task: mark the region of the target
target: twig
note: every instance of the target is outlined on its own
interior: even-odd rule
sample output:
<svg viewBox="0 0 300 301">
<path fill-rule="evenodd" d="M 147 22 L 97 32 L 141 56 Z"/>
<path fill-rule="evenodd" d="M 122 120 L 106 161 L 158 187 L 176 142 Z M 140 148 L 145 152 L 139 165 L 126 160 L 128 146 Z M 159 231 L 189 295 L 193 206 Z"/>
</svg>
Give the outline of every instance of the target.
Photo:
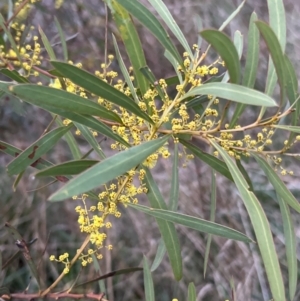
<svg viewBox="0 0 300 301">
<path fill-rule="evenodd" d="M 101 301 L 101 300 L 104 301 L 103 296 L 104 298 L 104 293 L 97 294 L 91 293 L 84 294 L 68 293 L 50 293 L 44 296 L 44 297 L 49 299 L 53 299 L 57 300 L 61 298 L 80 299 L 85 299 L 83 300 L 89 299 Z M 1 296 L 0 297 L 3 300 L 19 299 L 20 300 L 24 299 L 25 300 L 32 300 L 39 299 L 40 297 L 39 293 L 33 294 L 19 293 L 15 293 L 9 295 L 5 294 Z"/>
</svg>

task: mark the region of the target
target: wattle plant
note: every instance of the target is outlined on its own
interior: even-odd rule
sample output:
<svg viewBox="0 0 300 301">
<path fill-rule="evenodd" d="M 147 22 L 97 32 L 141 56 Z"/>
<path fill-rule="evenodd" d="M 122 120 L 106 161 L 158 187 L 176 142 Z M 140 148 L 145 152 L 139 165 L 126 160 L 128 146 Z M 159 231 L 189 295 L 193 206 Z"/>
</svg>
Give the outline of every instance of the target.
<svg viewBox="0 0 300 301">
<path fill-rule="evenodd" d="M 113 17 L 131 63 L 130 68 L 126 67 L 114 36 L 115 55 L 109 54 L 99 70 L 94 70 L 94 74 L 85 71 L 81 63 L 74 63 L 68 60 L 66 44 L 61 34 L 61 42 L 65 49 L 64 61 L 58 61 L 50 43 L 40 28 L 40 37 L 34 35 L 30 42 L 20 39 L 25 29 L 25 24 L 16 22 L 7 24 L 1 15 L 0 24 L 8 42 L 1 45 L 0 71 L 13 81 L 0 82 L 1 94 L 12 96 L 48 111 L 54 118 L 40 138 L 24 150 L 18 149 L 7 142 L 0 141 L 0 150 L 14 157 L 7 167 L 7 175 L 21 178 L 25 170 L 30 166 L 36 169 L 36 177 L 47 176 L 65 184 L 48 198 L 50 202 L 74 199 L 74 210 L 78 215 L 78 227 L 85 237 L 82 245 L 73 258 L 66 252 L 57 256 L 51 255 L 49 260 L 61 263 L 61 274 L 49 287 L 43 287 L 25 241 L 18 237 L 26 249 L 23 253 L 39 286 L 36 296 L 50 296 L 54 289 L 78 261 L 84 266 L 103 258 L 102 249 L 113 250 L 113 244 L 106 244 L 106 229 L 113 227 L 115 218 L 122 218 L 121 209 L 141 211 L 156 218 L 162 239 L 155 263 L 156 269 L 166 252 L 176 280 L 183 278 L 180 242 L 174 224 L 179 224 L 208 234 L 205 267 L 207 266 L 210 244 L 214 235 L 258 245 L 272 296 L 274 301 L 293 300 L 297 284 L 297 264 L 295 235 L 289 207 L 300 213 L 300 205 L 281 178 L 294 172 L 285 166 L 285 156 L 298 158 L 297 145 L 300 140 L 298 81 L 292 64 L 285 54 L 285 15 L 282 1 L 268 1 L 270 8 L 270 25 L 258 20 L 255 12 L 251 15 L 247 45 L 245 66 L 240 63 L 243 52 L 243 36 L 236 30 L 233 43 L 222 31 L 241 9 L 245 0 L 218 30 L 210 29 L 201 31 L 200 36 L 209 44 L 205 49 L 199 43 L 190 46 L 162 0 L 148 0 L 167 26 L 167 31 L 152 13 L 137 0 L 105 0 Z M 212 168 L 211 207 L 211 220 L 206 220 L 191 216 L 178 211 L 179 197 L 179 170 L 188 164 L 195 156 Z M 289 288 L 285 288 L 269 222 L 257 196 L 245 165 L 253 158 L 273 186 L 280 206 L 285 236 Z M 246 208 L 255 234 L 252 238 L 234 229 L 215 223 L 217 173 L 234 183 Z M 132 16 L 144 25 L 164 47 L 166 60 L 174 66 L 174 77 L 157 79 L 148 67 Z M 171 178 L 170 203 L 166 202 L 151 171 L 162 160 L 171 160 L 173 165 Z M 254 89 L 257 72 L 260 40 L 267 45 L 270 56 L 265 92 Z M 57 164 L 42 158 L 64 136 L 73 155 L 73 160 Z M 151 274 L 155 269 L 145 257 L 143 263 L 146 300 L 154 300 Z M 78 134 L 87 141 L 99 160 L 92 160 L 81 154 L 76 141 Z M 105 154 L 98 140 L 99 136 L 109 138 L 111 151 Z M 257 115 L 255 120 L 248 124 L 244 114 L 246 108 L 252 108 Z M 184 49 L 184 53 L 179 53 L 166 31 L 172 32 Z M 41 57 L 41 44 L 46 50 L 51 61 L 47 69 L 43 63 L 49 58 Z M 188 301 L 196 300 L 195 288 L 192 283 L 189 288 Z M 147 206 L 138 204 L 140 195 L 146 196 L 149 202 Z M 112 70 L 112 63 L 116 57 L 121 73 Z M 218 59 L 210 62 L 210 51 L 216 51 Z M 278 82 L 281 94 L 273 97 L 275 87 Z M 20 234 L 11 226 L 6 224 L 16 237 Z M 20 0 L 14 6 L 22 5 Z"/>
</svg>

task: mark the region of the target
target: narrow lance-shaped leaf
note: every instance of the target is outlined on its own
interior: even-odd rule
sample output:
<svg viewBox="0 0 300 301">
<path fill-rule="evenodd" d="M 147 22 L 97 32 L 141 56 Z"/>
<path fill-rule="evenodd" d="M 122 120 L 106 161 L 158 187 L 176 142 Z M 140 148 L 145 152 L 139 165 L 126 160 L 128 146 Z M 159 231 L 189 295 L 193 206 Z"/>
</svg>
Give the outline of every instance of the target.
<svg viewBox="0 0 300 301">
<path fill-rule="evenodd" d="M 118 115 L 110 111 L 104 107 L 96 103 L 72 93 L 50 87 L 30 84 L 24 84 L 20 85 L 10 86 L 10 92 L 15 95 L 19 97 L 23 100 L 27 102 L 43 108 L 46 106 L 51 106 L 63 110 L 80 114 L 84 114 L 89 115 L 98 116 L 105 119 L 116 121 L 121 123 L 121 120 Z"/>
<path fill-rule="evenodd" d="M 300 126 L 296 126 L 284 125 L 273 125 L 274 128 L 285 130 L 289 132 L 298 133 L 300 133 Z"/>
<path fill-rule="evenodd" d="M 287 94 L 290 104 L 295 110 L 292 114 L 292 119 L 291 124 L 292 126 L 296 126 L 298 122 L 300 114 L 300 104 L 298 90 L 298 80 L 296 72 L 294 67 L 292 63 L 289 58 L 285 55 L 284 54 L 287 85 Z M 288 145 L 290 145 L 294 139 L 295 138 L 295 134 L 291 132 L 288 141 Z"/>
<path fill-rule="evenodd" d="M 116 0 L 119 4 L 125 8 L 128 12 L 142 23 L 145 27 L 151 31 L 151 32 L 157 39 L 165 48 L 165 49 L 169 51 L 179 64 L 181 65 L 182 59 L 177 50 L 171 41 L 169 36 L 162 26 L 153 14 L 143 5 L 139 1 L 135 0 Z"/>
<path fill-rule="evenodd" d="M 277 196 L 280 207 L 281 215 L 282 216 L 284 233 L 285 241 L 286 255 L 288 266 L 288 276 L 289 292 L 290 300 L 294 300 L 295 295 L 297 286 L 298 270 L 297 250 L 296 245 L 296 237 L 292 217 L 289 208 L 284 200 L 278 195 Z"/>
<path fill-rule="evenodd" d="M 246 0 L 244 0 L 231 14 L 223 23 L 220 27 L 219 30 L 219 31 L 223 31 L 228 24 L 237 16 L 243 7 L 246 2 Z"/>
<path fill-rule="evenodd" d="M 15 158 L 13 161 L 11 161 L 7 167 L 7 171 L 9 175 L 14 175 L 19 173 L 26 169 L 29 166 L 35 162 L 44 154 L 50 150 L 58 141 L 61 137 L 69 131 L 73 124 L 58 128 L 53 130 L 46 134 L 36 141 Z"/>
<path fill-rule="evenodd" d="M 182 261 L 180 249 L 180 244 L 179 240 L 174 224 L 161 219 L 156 219 L 157 224 L 165 244 L 170 262 L 173 272 L 175 278 L 178 282 L 182 277 Z M 147 168 L 143 168 L 146 170 L 145 181 L 146 186 L 148 190 L 147 196 L 150 203 L 153 208 L 158 208 L 167 209 L 167 206 L 159 189 L 157 185 L 152 176 L 151 172 Z"/>
<path fill-rule="evenodd" d="M 74 112 L 70 112 L 62 110 L 58 108 L 46 105 L 43 105 L 43 108 L 48 111 L 64 117 L 93 129 L 114 140 L 128 147 L 131 145 L 127 142 L 117 134 L 113 132 L 111 128 L 106 125 L 92 116 L 82 115 Z"/>
<path fill-rule="evenodd" d="M 241 59 L 243 51 L 243 36 L 240 31 L 236 30 L 234 34 L 234 45 L 237 51 L 239 60 Z"/>
<path fill-rule="evenodd" d="M 81 134 L 93 148 L 96 153 L 98 154 L 101 159 L 105 159 L 106 157 L 104 153 L 100 147 L 96 139 L 91 132 L 91 130 L 90 129 L 83 125 L 78 123 L 74 123 L 77 128 L 79 129 Z"/>
<path fill-rule="evenodd" d="M 300 205 L 293 195 L 270 165 L 262 158 L 256 154 L 252 154 L 252 155 L 266 175 L 268 179 L 271 183 L 277 193 L 285 202 L 299 213 L 300 213 Z"/>
<path fill-rule="evenodd" d="M 36 173 L 36 176 L 50 176 L 69 175 L 75 175 L 80 173 L 84 171 L 94 165 L 100 162 L 96 160 L 72 160 L 74 161 L 70 161 L 59 164 L 57 164 L 53 166 L 43 170 Z"/>
<path fill-rule="evenodd" d="M 172 172 L 171 184 L 170 197 L 169 206 L 168 206 L 171 211 L 177 211 L 179 195 L 179 179 L 178 160 L 178 143 L 175 143 L 174 146 L 174 154 Z"/>
<path fill-rule="evenodd" d="M 259 32 L 254 22 L 257 20 L 257 15 L 254 11 L 251 16 L 249 24 L 249 28 L 247 40 L 248 47 L 247 49 L 245 69 L 244 71 L 242 85 L 253 89 L 255 83 L 258 64 L 259 52 Z M 238 103 L 236 107 L 235 111 L 231 119 L 230 128 L 233 128 L 236 123 L 238 119 L 242 114 L 246 107 L 245 104 Z"/>
<path fill-rule="evenodd" d="M 167 7 L 162 0 L 148 0 L 153 7 L 164 21 L 168 27 L 181 44 L 187 53 L 189 54 L 190 58 L 193 58 L 193 54 L 189 45 L 185 37 L 180 28 L 172 16 L 170 12 Z"/>
<path fill-rule="evenodd" d="M 106 183 L 111 180 L 112 180 L 128 171 L 144 161 L 147 157 L 153 153 L 167 142 L 169 136 L 165 136 L 165 137 L 143 143 L 137 146 L 132 147 L 128 149 L 110 157 L 95 165 L 88 170 L 82 173 L 73 179 L 50 197 L 50 200 L 55 201 L 62 200 L 77 194 L 83 193 Z"/>
<path fill-rule="evenodd" d="M 82 155 L 77 142 L 72 133 L 71 132 L 67 132 L 65 135 L 65 139 L 70 149 L 73 159 L 79 159 L 83 156 Z M 52 115 L 55 120 L 56 124 L 59 126 L 64 126 L 63 122 L 62 122 L 60 117 L 56 116 L 56 118 L 55 119 L 55 115 Z"/>
<path fill-rule="evenodd" d="M 114 35 L 112 35 L 113 41 L 114 46 L 117 59 L 120 68 L 126 82 L 134 99 L 134 100 L 138 105 L 139 101 L 139 100 L 133 84 L 131 78 L 130 80 L 130 75 L 125 65 L 117 43 L 116 39 Z"/>
<path fill-rule="evenodd" d="M 23 152 L 24 151 L 11 145 L 5 142 L 0 140 L 0 151 L 1 151 L 11 156 L 15 157 L 19 155 L 19 154 Z M 41 158 L 40 158 L 37 163 L 38 164 L 34 164 L 34 168 L 39 169 L 43 169 L 46 167 L 52 166 L 52 163 Z"/>
<path fill-rule="evenodd" d="M 52 47 L 47 37 L 41 28 L 39 26 L 39 32 L 41 36 L 42 41 L 49 56 L 51 60 L 55 60 L 56 58 L 56 56 Z"/>
<path fill-rule="evenodd" d="M 94 75 L 75 66 L 67 63 L 61 62 L 52 61 L 51 63 L 64 77 L 69 78 L 72 82 L 88 91 L 109 101 L 115 104 L 128 110 L 138 116 L 151 123 L 153 123 L 152 119 L 144 112 L 143 112 L 135 102 L 123 93 Z"/>
<path fill-rule="evenodd" d="M 248 184 L 239 170 L 225 150 L 220 145 L 214 141 L 210 140 L 211 143 L 224 159 L 230 171 L 244 203 L 250 218 L 255 234 L 265 268 L 271 291 L 274 300 L 285 300 L 285 291 L 281 272 L 269 223 L 264 212 L 262 207 L 253 192 L 249 191 Z"/>
<path fill-rule="evenodd" d="M 155 217 L 158 219 L 164 220 L 191 228 L 198 231 L 215 235 L 223 237 L 240 241 L 248 242 L 252 242 L 252 240 L 244 234 L 240 232 L 225 226 L 199 218 L 179 213 L 161 209 L 150 208 L 145 206 L 129 204 L 132 207 L 147 214 Z"/>
<path fill-rule="evenodd" d="M 114 20 L 119 31 L 120 36 L 124 44 L 132 66 L 137 84 L 137 86 L 140 90 L 142 95 L 144 95 L 148 89 L 149 85 L 147 81 L 140 72 L 140 68 L 146 65 L 146 61 L 141 43 L 138 34 L 131 17 L 125 9 L 114 0 L 105 0 L 105 1 L 110 9 Z"/>
<path fill-rule="evenodd" d="M 188 296 L 187 300 L 190 301 L 196 301 L 196 290 L 195 286 L 193 282 L 191 282 L 190 284 L 189 282 L 188 289 Z"/>
<path fill-rule="evenodd" d="M 144 280 L 145 296 L 145 300 L 148 301 L 155 301 L 154 288 L 153 280 L 152 277 L 148 262 L 148 261 L 144 254 L 143 259 L 143 268 Z"/>
<path fill-rule="evenodd" d="M 261 21 L 256 21 L 255 23 L 259 30 L 265 41 L 271 56 L 273 64 L 274 64 L 277 76 L 278 77 L 281 90 L 281 96 L 282 102 L 285 93 L 286 85 L 286 76 L 285 61 L 283 52 L 278 39 L 275 34 L 269 26 L 269 25 Z M 270 95 L 272 93 L 266 93 Z"/>
<path fill-rule="evenodd" d="M 166 249 L 165 244 L 162 238 L 159 240 L 158 247 L 156 253 L 156 255 L 151 267 L 151 272 L 155 271 L 158 267 L 162 261 L 166 252 Z"/>
<path fill-rule="evenodd" d="M 285 50 L 286 40 L 286 22 L 284 5 L 282 0 L 267 0 L 268 8 L 269 12 L 270 26 L 274 32 L 279 41 L 282 52 L 286 51 Z M 277 78 L 273 62 L 273 58 L 272 60 L 270 56 L 269 61 L 265 92 L 269 95 L 272 95 L 276 84 Z"/>
<path fill-rule="evenodd" d="M 68 51 L 66 41 L 65 35 L 58 20 L 55 15 L 54 19 L 55 23 L 55 24 L 57 28 L 59 34 L 60 40 L 62 46 L 63 54 L 64 61 L 68 61 Z"/>
<path fill-rule="evenodd" d="M 15 70 L 11 70 L 4 68 L 2 69 L 0 69 L 0 73 L 1 73 L 10 78 L 11 79 L 12 79 L 18 83 L 27 83 L 29 82 L 28 79 L 22 76 Z"/>
<path fill-rule="evenodd" d="M 184 145 L 186 147 L 196 156 L 201 160 L 217 171 L 224 176 L 230 180 L 233 181 L 231 174 L 228 169 L 226 164 L 222 161 L 214 156 L 209 154 L 202 151 L 197 147 L 190 143 L 184 140 L 180 139 L 180 143 Z"/>
<path fill-rule="evenodd" d="M 231 83 L 238 83 L 240 79 L 240 67 L 239 56 L 236 48 L 228 36 L 218 30 L 208 29 L 201 32 L 200 34 L 216 51 L 220 56 L 224 62 L 229 74 Z"/>
<path fill-rule="evenodd" d="M 218 97 L 250 105 L 272 107 L 277 106 L 276 102 L 269 96 L 261 92 L 242 86 L 234 84 L 228 83 L 209 83 L 198 87 L 196 87 L 191 90 L 182 97 L 182 100 L 191 96 L 200 95 L 213 95 L 216 97 Z"/>
<path fill-rule="evenodd" d="M 164 55 L 172 65 L 176 73 L 179 83 L 182 84 L 183 81 L 181 72 L 179 71 L 178 70 L 178 66 L 180 65 L 177 61 L 171 54 L 167 49 L 164 53 Z"/>
<path fill-rule="evenodd" d="M 174 155 L 172 173 L 170 196 L 169 204 L 168 206 L 171 211 L 177 211 L 179 194 L 179 181 L 178 176 L 179 178 L 178 165 L 178 143 L 174 143 Z M 158 267 L 162 260 L 166 252 L 166 248 L 163 240 L 161 239 L 159 242 L 158 247 L 155 258 L 151 267 L 151 271 L 153 271 Z"/>
<path fill-rule="evenodd" d="M 211 185 L 210 194 L 211 192 L 210 201 L 211 202 L 210 209 L 210 221 L 213 222 L 215 221 L 216 203 L 216 174 L 214 170 L 212 168 L 211 173 Z M 204 278 L 206 273 L 208 263 L 210 248 L 212 239 L 212 235 L 210 233 L 207 238 L 206 249 L 205 247 L 204 264 L 203 272 Z"/>
<path fill-rule="evenodd" d="M 287 95 L 289 99 L 290 103 L 290 105 L 294 105 L 294 103 L 297 99 L 298 95 L 298 81 L 297 74 L 293 65 L 289 58 L 285 55 L 284 54 L 285 68 L 286 72 L 287 88 Z M 296 105 L 296 112 L 295 116 L 299 118 L 299 100 Z M 293 125 L 296 125 L 296 118 L 293 118 Z"/>
</svg>

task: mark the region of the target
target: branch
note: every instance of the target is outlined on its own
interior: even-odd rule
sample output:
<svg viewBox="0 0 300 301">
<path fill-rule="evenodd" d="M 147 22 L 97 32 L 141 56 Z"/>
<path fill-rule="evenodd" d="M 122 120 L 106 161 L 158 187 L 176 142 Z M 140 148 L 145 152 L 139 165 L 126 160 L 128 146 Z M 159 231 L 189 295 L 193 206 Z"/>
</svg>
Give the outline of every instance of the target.
<svg viewBox="0 0 300 301">
<path fill-rule="evenodd" d="M 53 299 L 57 300 L 61 298 L 82 299 L 89 299 L 101 301 L 101 300 L 104 301 L 103 296 L 104 298 L 104 293 L 97 294 L 91 293 L 84 294 L 66 293 L 50 293 L 44 296 L 46 298 Z M 28 300 L 26 299 L 33 300 L 41 298 L 39 293 L 33 294 L 19 293 L 15 293 L 10 295 L 6 294 L 1 296 L 0 297 L 3 300 L 13 300 L 11 299 Z"/>
</svg>

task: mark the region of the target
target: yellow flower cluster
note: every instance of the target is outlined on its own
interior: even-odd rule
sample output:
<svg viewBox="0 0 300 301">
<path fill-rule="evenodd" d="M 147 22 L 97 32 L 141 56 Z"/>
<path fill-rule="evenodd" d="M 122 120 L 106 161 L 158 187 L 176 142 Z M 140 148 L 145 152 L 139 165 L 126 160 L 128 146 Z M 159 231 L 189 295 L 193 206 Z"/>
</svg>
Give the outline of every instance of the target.
<svg viewBox="0 0 300 301">
<path fill-rule="evenodd" d="M 49 261 L 55 261 L 61 263 L 62 263 L 66 266 L 65 267 L 63 271 L 64 274 L 67 274 L 69 272 L 70 268 L 69 255 L 68 253 L 63 253 L 65 254 L 60 255 L 57 260 L 56 257 L 53 255 L 51 255 L 49 259 L 51 260 Z"/>
<path fill-rule="evenodd" d="M 22 21 L 26 16 L 32 4 L 36 3 L 36 0 L 31 0 L 19 11 L 19 7 L 23 1 L 17 0 L 14 5 L 15 11 L 18 11 L 16 18 L 12 24 L 10 24 L 10 28 L 14 31 L 13 38 L 14 38 L 15 46 L 10 48 L 5 51 L 4 45 L 0 45 L 0 67 L 8 68 L 12 70 L 16 68 L 20 70 L 21 75 L 25 77 L 33 76 L 37 77 L 39 74 L 39 68 L 37 67 L 41 65 L 41 46 L 38 41 L 38 37 L 32 34 L 32 32 L 35 28 L 33 26 L 27 27 Z"/>
</svg>

